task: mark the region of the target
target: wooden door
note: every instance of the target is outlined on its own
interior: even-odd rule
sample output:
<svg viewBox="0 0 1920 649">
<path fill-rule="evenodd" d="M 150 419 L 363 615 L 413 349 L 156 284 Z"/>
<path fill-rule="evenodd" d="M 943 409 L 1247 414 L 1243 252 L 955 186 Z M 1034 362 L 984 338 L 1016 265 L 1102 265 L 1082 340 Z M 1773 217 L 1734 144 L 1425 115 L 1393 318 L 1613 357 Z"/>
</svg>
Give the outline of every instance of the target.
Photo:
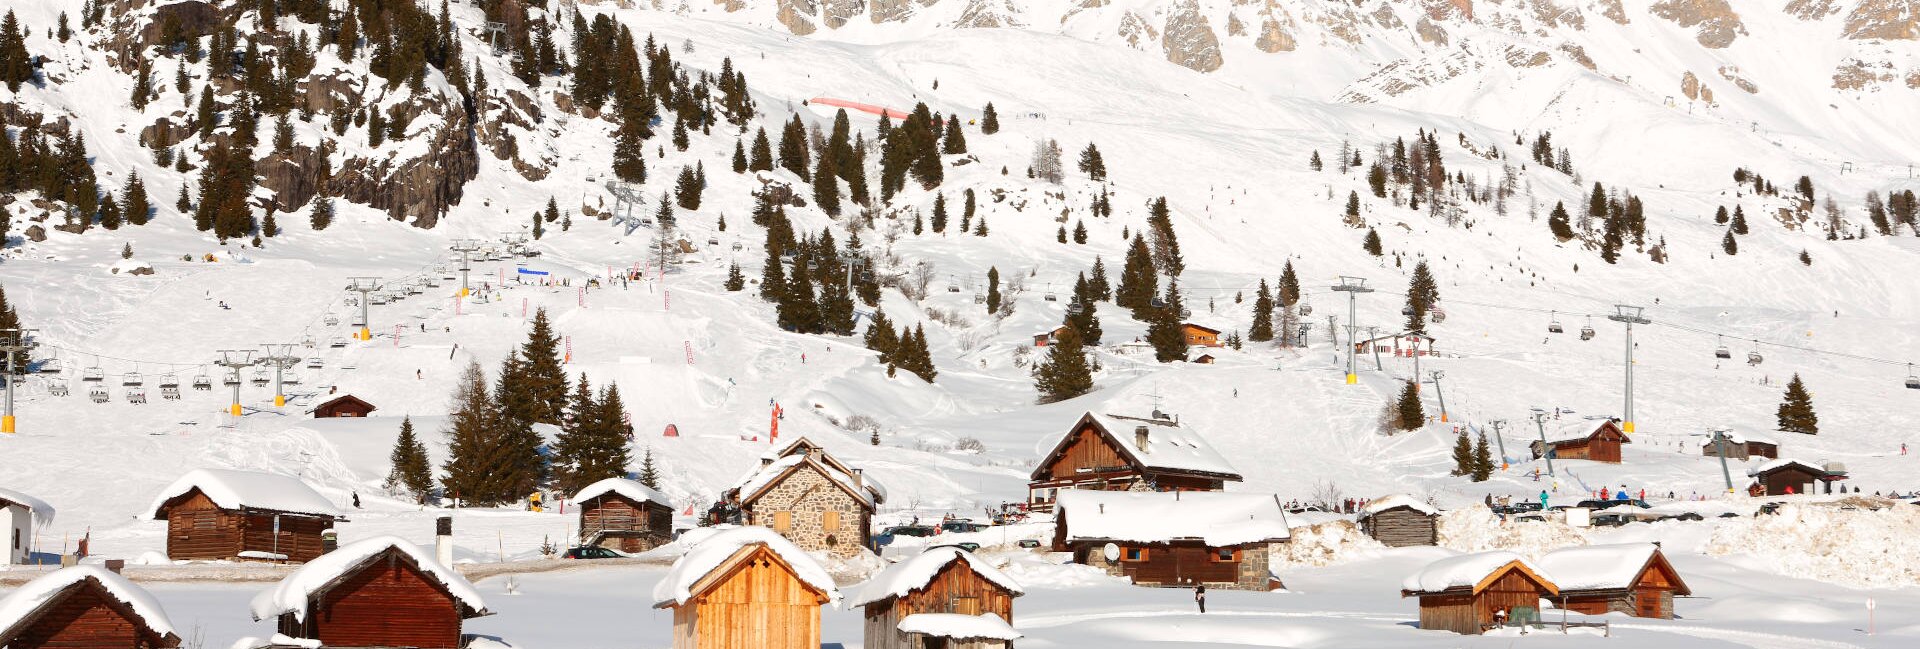
<svg viewBox="0 0 1920 649">
<path fill-rule="evenodd" d="M 1663 591 L 1656 589 L 1648 589 L 1644 588 L 1634 590 L 1634 613 L 1636 617 L 1651 618 L 1663 618 L 1667 617 L 1662 609 Z"/>
</svg>

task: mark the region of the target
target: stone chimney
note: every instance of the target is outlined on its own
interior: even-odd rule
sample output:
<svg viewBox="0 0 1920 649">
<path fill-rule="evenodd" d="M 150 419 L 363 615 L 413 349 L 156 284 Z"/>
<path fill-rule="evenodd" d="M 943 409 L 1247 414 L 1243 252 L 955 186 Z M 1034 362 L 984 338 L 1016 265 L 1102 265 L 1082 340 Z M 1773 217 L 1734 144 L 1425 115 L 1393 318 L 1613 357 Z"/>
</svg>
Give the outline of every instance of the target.
<svg viewBox="0 0 1920 649">
<path fill-rule="evenodd" d="M 1135 428 L 1135 445 L 1143 454 L 1149 452 L 1149 444 L 1150 432 L 1148 426 L 1142 425 Z"/>
<path fill-rule="evenodd" d="M 857 468 L 853 469 L 852 477 L 856 491 L 863 490 L 864 488 L 864 469 Z"/>
<path fill-rule="evenodd" d="M 451 568 L 453 564 L 452 547 L 452 516 L 441 516 L 436 519 L 435 559 L 443 566 Z"/>
</svg>

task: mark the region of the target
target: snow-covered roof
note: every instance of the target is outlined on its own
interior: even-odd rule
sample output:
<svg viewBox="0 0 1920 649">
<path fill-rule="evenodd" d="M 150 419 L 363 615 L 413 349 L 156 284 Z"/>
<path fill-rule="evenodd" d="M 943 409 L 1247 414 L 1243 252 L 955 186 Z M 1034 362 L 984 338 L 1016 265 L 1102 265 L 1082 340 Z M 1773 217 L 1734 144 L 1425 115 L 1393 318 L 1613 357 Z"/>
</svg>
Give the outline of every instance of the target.
<svg viewBox="0 0 1920 649">
<path fill-rule="evenodd" d="M 291 612 L 297 619 L 304 619 L 312 597 L 347 577 L 371 560 L 375 560 L 390 550 L 397 551 L 411 561 L 428 577 L 440 583 L 455 600 L 470 611 L 463 617 L 475 617 L 490 614 L 478 591 L 467 579 L 450 568 L 439 564 L 433 556 L 412 543 L 396 537 L 382 536 L 353 543 L 324 554 L 300 567 L 271 588 L 256 595 L 251 601 L 250 609 L 256 622 Z"/>
<path fill-rule="evenodd" d="M 770 464 L 756 468 L 736 482 L 732 488 L 736 490 L 743 502 L 747 502 L 789 470 L 804 464 L 818 470 L 830 480 L 838 484 L 868 508 L 874 507 L 877 499 L 881 499 L 884 492 L 864 487 L 863 482 L 857 482 L 852 476 L 829 464 L 812 460 L 810 455 L 796 454 L 778 458 Z"/>
<path fill-rule="evenodd" d="M 10 503 L 24 507 L 29 511 L 34 524 L 41 527 L 49 525 L 55 517 L 55 508 L 46 502 L 32 496 L 16 491 L 0 488 L 0 503 Z"/>
<path fill-rule="evenodd" d="M 898 631 L 945 638 L 962 639 L 979 638 L 1006 641 L 1012 641 L 1024 637 L 1002 618 L 994 614 L 969 615 L 946 613 L 918 613 L 904 617 L 897 626 Z"/>
<path fill-rule="evenodd" d="M 653 502 L 669 508 L 673 507 L 669 497 L 665 494 L 636 481 L 623 478 L 607 478 L 591 484 L 583 489 L 574 496 L 574 502 L 584 502 L 611 493 L 639 502 Z"/>
<path fill-rule="evenodd" d="M 988 581 L 1008 590 L 1012 595 L 1017 596 L 1023 593 L 1021 586 L 1010 577 L 971 553 L 956 547 L 938 547 L 892 565 L 871 577 L 848 602 L 848 606 L 860 606 L 906 595 L 915 590 L 924 588 L 945 568 L 958 560 L 964 559 L 972 570 Z"/>
<path fill-rule="evenodd" d="M 1750 476 L 1758 476 L 1764 473 L 1789 466 L 1797 465 L 1817 475 L 1823 475 L 1827 473 L 1825 468 L 1808 462 L 1790 458 L 1780 458 L 1767 461 L 1749 469 L 1747 473 Z"/>
<path fill-rule="evenodd" d="M 1550 591 L 1557 593 L 1558 588 L 1552 577 L 1518 554 L 1508 551 L 1491 551 L 1449 557 L 1429 564 L 1421 570 L 1403 580 L 1403 590 L 1413 593 L 1434 593 L 1457 588 L 1469 588 L 1477 591 L 1495 572 L 1515 563 L 1541 580 Z"/>
<path fill-rule="evenodd" d="M 817 462 L 846 474 L 852 474 L 855 470 L 830 453 L 821 445 L 804 436 L 779 451 L 771 451 L 761 456 L 762 459 L 770 462 L 782 457 L 807 454 L 815 451 L 814 457 Z M 876 503 L 885 503 L 887 496 L 886 487 L 871 476 L 862 473 L 860 482 L 873 497 Z"/>
<path fill-rule="evenodd" d="M 1117 541 L 1137 543 L 1160 543 L 1178 540 L 1199 540 L 1211 547 L 1242 545 L 1291 538 L 1285 513 L 1274 494 L 1211 492 L 1136 492 L 1081 490 L 1062 490 L 1056 498 L 1056 516 L 1066 517 L 1067 541 Z"/>
<path fill-rule="evenodd" d="M 1553 551 L 1541 557 L 1538 565 L 1553 576 L 1556 586 L 1563 591 L 1626 589 L 1632 587 L 1639 575 L 1659 552 L 1658 547 L 1651 542 L 1568 547 Z M 1686 591 L 1684 584 L 1676 584 L 1678 591 Z M 1677 592 L 1683 596 L 1688 592 Z"/>
<path fill-rule="evenodd" d="M 1146 468 L 1172 472 L 1198 473 L 1220 476 L 1233 481 L 1242 479 L 1235 468 L 1197 432 L 1174 422 L 1087 412 L 1065 432 L 1049 454 L 1049 458 L 1061 452 L 1080 430 L 1082 422 L 1090 421 L 1097 429 L 1105 431 L 1105 437 L 1131 461 Z M 1139 446 L 1136 431 L 1141 426 L 1147 427 L 1148 433 L 1145 447 Z M 1040 471 L 1044 471 L 1047 463 L 1043 462 L 1034 477 L 1038 480 Z"/>
<path fill-rule="evenodd" d="M 831 577 L 821 565 L 792 542 L 765 527 L 747 526 L 716 533 L 700 541 L 676 561 L 662 580 L 656 584 L 653 595 L 656 607 L 684 605 L 695 596 L 694 587 L 716 569 L 726 564 L 738 554 L 755 546 L 764 546 L 788 566 L 802 582 L 826 595 L 830 603 L 838 603 L 840 594 Z"/>
<path fill-rule="evenodd" d="M 99 584 L 114 598 L 125 604 L 153 632 L 163 637 L 175 634 L 173 626 L 156 599 L 148 592 L 120 575 L 97 566 L 86 565 L 63 568 L 34 579 L 14 590 L 0 602 L 0 646 L 17 635 L 22 624 L 28 622 L 60 593 L 69 587 L 91 578 Z"/>
<path fill-rule="evenodd" d="M 333 504 L 298 478 L 276 474 L 224 469 L 199 469 L 188 473 L 175 481 L 157 495 L 148 509 L 155 519 L 164 519 L 167 502 L 198 489 L 223 510 L 251 509 L 321 516 L 337 516 L 341 513 Z"/>
<path fill-rule="evenodd" d="M 1410 508 L 1423 514 L 1431 516 L 1439 514 L 1439 510 L 1425 502 L 1405 494 L 1393 494 L 1376 499 L 1370 502 L 1361 509 L 1358 518 L 1365 519 L 1377 514 L 1390 510 L 1402 507 Z"/>
<path fill-rule="evenodd" d="M 1778 446 L 1778 442 L 1774 439 L 1749 433 L 1743 433 L 1735 431 L 1726 431 L 1725 436 L 1728 441 L 1735 444 L 1761 443 Z M 1698 441 L 1698 446 L 1707 447 L 1715 443 L 1713 435 L 1707 435 Z"/>
<path fill-rule="evenodd" d="M 1612 423 L 1611 418 L 1599 418 L 1568 424 L 1547 433 L 1547 443 L 1554 444 L 1585 439 L 1597 433 L 1604 427 Z"/>
</svg>

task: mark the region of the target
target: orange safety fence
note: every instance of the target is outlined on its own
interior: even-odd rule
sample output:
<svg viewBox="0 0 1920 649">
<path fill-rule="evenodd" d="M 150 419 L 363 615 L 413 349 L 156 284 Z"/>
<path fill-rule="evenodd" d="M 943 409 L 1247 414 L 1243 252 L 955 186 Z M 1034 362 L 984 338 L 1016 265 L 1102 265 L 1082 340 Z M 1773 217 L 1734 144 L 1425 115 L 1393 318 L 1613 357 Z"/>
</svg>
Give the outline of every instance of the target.
<svg viewBox="0 0 1920 649">
<path fill-rule="evenodd" d="M 812 104 L 851 109 L 875 115 L 881 115 L 895 119 L 904 119 L 908 117 L 908 113 L 880 106 L 826 97 L 816 97 L 808 101 Z"/>
</svg>

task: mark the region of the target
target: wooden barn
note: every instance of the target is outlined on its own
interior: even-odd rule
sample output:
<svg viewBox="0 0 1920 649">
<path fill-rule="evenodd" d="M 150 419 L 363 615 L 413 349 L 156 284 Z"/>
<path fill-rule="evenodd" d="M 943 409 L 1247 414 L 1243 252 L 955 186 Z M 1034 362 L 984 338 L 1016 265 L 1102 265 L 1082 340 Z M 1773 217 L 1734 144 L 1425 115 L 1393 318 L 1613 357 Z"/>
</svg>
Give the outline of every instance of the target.
<svg viewBox="0 0 1920 649">
<path fill-rule="evenodd" d="M 1181 325 L 1182 335 L 1189 346 L 1218 347 L 1222 345 L 1220 338 L 1221 330 L 1191 322 L 1186 322 Z"/>
<path fill-rule="evenodd" d="M 1748 474 L 1752 479 L 1747 490 L 1751 496 L 1769 496 L 1817 493 L 1821 483 L 1826 483 L 1827 490 L 1831 492 L 1831 483 L 1847 477 L 1845 472 L 1793 459 L 1775 459 L 1749 469 Z"/>
<path fill-rule="evenodd" d="M 1428 546 L 1437 544 L 1437 530 L 1439 511 L 1431 505 L 1407 495 L 1390 495 L 1370 502 L 1358 513 L 1358 521 L 1363 533 L 1389 547 Z"/>
<path fill-rule="evenodd" d="M 1131 492 L 1074 490 L 1061 493 L 1054 511 L 1055 521 L 1054 552 L 1072 552 L 1074 562 L 1105 569 L 1110 574 L 1127 577 L 1136 585 L 1183 587 L 1204 584 L 1211 588 L 1267 591 L 1281 587 L 1269 566 L 1270 546 L 1291 539 L 1284 508 L 1274 494 L 1207 492 Z"/>
<path fill-rule="evenodd" d="M 1630 543 L 1626 544 L 1567 547 L 1549 553 L 1541 558 L 1539 566 L 1556 580 L 1563 608 L 1578 613 L 1594 615 L 1619 612 L 1638 617 L 1669 619 L 1674 617 L 1673 597 L 1690 595 L 1691 591 L 1661 552 L 1657 543 Z"/>
<path fill-rule="evenodd" d="M 1226 483 L 1243 480 L 1230 463 L 1197 432 L 1181 426 L 1175 419 L 1164 417 L 1143 418 L 1089 413 L 1083 414 L 1054 445 L 1030 476 L 1028 505 L 1033 511 L 1050 511 L 1057 496 L 1064 491 L 1078 489 L 1133 491 L 1221 491 Z"/>
<path fill-rule="evenodd" d="M 885 490 L 858 470 L 849 467 L 804 437 L 779 452 L 762 457 L 763 464 L 723 493 L 721 508 L 739 512 L 739 523 L 771 528 L 808 551 L 825 551 L 846 557 L 856 556 L 871 545 L 871 518 L 877 506 L 885 502 Z"/>
<path fill-rule="evenodd" d="M 253 560 L 307 562 L 323 554 L 322 534 L 342 518 L 333 504 L 297 478 L 275 474 L 221 469 L 199 469 L 186 474 L 163 490 L 149 507 L 153 519 L 167 521 L 167 557 L 176 560 Z"/>
<path fill-rule="evenodd" d="M 377 407 L 351 394 L 346 394 L 327 401 L 315 407 L 313 414 L 315 418 L 333 418 L 344 417 L 353 418 L 369 416 Z"/>
<path fill-rule="evenodd" d="M 116 573 L 91 565 L 64 568 L 33 579 L 0 599 L 0 646 L 9 649 L 167 649 L 179 646 L 180 641 L 160 604 L 145 590 Z"/>
<path fill-rule="evenodd" d="M 1755 457 L 1770 459 L 1778 459 L 1778 443 L 1772 439 L 1744 433 L 1729 431 L 1725 433 L 1726 441 L 1724 451 L 1728 459 L 1745 460 Z M 1721 453 L 1721 445 L 1714 440 L 1713 436 L 1709 435 L 1699 442 L 1703 456 L 1718 457 Z"/>
<path fill-rule="evenodd" d="M 1403 581 L 1402 597 L 1418 597 L 1420 610 L 1419 627 L 1426 630 L 1444 630 L 1471 635 L 1480 634 L 1495 625 L 1495 612 L 1505 611 L 1507 619 L 1514 619 L 1517 613 L 1538 613 L 1541 599 L 1558 596 L 1558 587 L 1537 568 L 1515 553 L 1503 550 L 1450 557 L 1435 562 Z"/>
<path fill-rule="evenodd" d="M 1012 628 L 1012 600 L 1024 593 L 1017 582 L 971 553 L 955 547 L 938 547 L 890 566 L 862 585 L 858 596 L 848 602 L 848 607 L 861 607 L 865 615 L 865 649 L 1005 649 L 1021 635 Z"/>
<path fill-rule="evenodd" d="M 324 647 L 407 647 L 417 649 L 456 649 L 465 645 L 462 629 L 464 620 L 491 614 L 471 582 L 413 544 L 395 537 L 379 537 L 347 545 L 306 564 L 251 600 L 251 612 L 255 621 L 277 619 L 277 633 L 299 641 L 294 648 L 316 641 Z"/>
<path fill-rule="evenodd" d="M 20 492 L 0 488 L 0 534 L 6 534 L 6 552 L 0 555 L 0 566 L 11 564 L 25 564 L 31 562 L 36 528 L 43 528 L 50 524 L 55 514 L 54 508 L 46 502 Z"/>
<path fill-rule="evenodd" d="M 1555 459 L 1566 460 L 1576 459 L 1610 463 L 1622 463 L 1621 446 L 1632 442 L 1614 419 L 1597 419 L 1564 427 L 1548 435 L 1544 443 L 1537 440 L 1530 444 L 1535 458 L 1540 458 L 1550 451 Z"/>
<path fill-rule="evenodd" d="M 829 574 L 794 543 L 764 527 L 743 527 L 717 532 L 697 543 L 675 563 L 654 591 L 655 608 L 673 610 L 673 649 L 820 649 L 820 607 L 839 602 L 838 592 Z"/>
<path fill-rule="evenodd" d="M 589 485 L 573 497 L 579 512 L 579 541 L 585 545 L 598 546 L 629 553 L 645 551 L 671 541 L 673 508 L 669 497 L 636 481 L 623 478 L 608 478 Z"/>
</svg>

